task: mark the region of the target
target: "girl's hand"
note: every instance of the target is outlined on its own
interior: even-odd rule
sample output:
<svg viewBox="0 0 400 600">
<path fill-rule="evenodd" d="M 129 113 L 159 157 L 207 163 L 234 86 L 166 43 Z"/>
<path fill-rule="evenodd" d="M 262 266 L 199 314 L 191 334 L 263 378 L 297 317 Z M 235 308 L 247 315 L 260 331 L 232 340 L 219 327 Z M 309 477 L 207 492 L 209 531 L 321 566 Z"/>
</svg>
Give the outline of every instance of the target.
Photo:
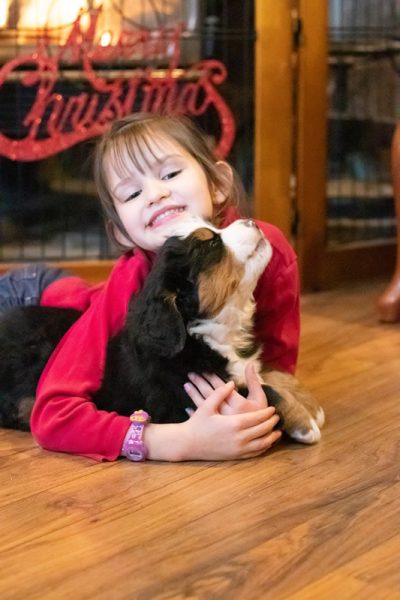
<svg viewBox="0 0 400 600">
<path fill-rule="evenodd" d="M 236 414 L 254 411 L 268 406 L 267 398 L 256 374 L 253 364 L 249 362 L 245 369 L 246 384 L 248 389 L 248 396 L 244 397 L 234 389 L 232 392 L 220 406 L 220 413 L 226 415 Z M 207 397 L 208 398 L 212 392 L 225 384 L 225 382 L 215 374 L 205 374 L 202 376 L 189 372 L 188 377 L 191 381 L 185 384 L 185 390 L 198 409 Z"/>
<path fill-rule="evenodd" d="M 206 460 L 219 460 L 240 459 L 254 457 L 262 454 L 281 438 L 281 431 L 272 431 L 280 419 L 273 407 L 265 407 L 265 395 L 263 404 L 264 408 L 257 408 L 242 414 L 221 414 L 222 407 L 228 403 L 234 393 L 234 382 L 221 384 L 204 399 L 188 421 L 184 423 L 187 427 L 190 451 L 190 457 Z"/>
<path fill-rule="evenodd" d="M 220 411 L 221 406 L 231 395 L 234 391 L 234 382 L 228 382 L 213 390 L 188 420 L 182 423 L 164 424 L 148 424 L 144 431 L 144 442 L 148 450 L 150 459 L 157 460 L 179 461 L 188 460 L 230 460 L 250 458 L 261 455 L 280 439 L 282 432 L 273 430 L 279 419 L 278 415 L 274 414 L 274 407 L 268 407 L 241 414 L 222 415 Z"/>
</svg>

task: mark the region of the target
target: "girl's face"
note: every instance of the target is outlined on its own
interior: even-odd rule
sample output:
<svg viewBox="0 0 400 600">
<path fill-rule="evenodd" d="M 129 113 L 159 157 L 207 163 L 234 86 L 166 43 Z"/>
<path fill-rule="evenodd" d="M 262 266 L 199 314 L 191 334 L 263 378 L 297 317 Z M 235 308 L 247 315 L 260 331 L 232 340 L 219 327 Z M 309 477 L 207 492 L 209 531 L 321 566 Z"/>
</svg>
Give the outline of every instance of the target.
<svg viewBox="0 0 400 600">
<path fill-rule="evenodd" d="M 223 202 L 225 198 L 224 194 L 217 189 L 211 190 L 206 176 L 200 164 L 178 144 L 171 140 L 163 139 L 141 152 L 136 167 L 130 158 L 128 150 L 123 150 L 122 155 L 118 157 L 118 166 L 112 152 L 105 163 L 105 173 L 117 212 L 133 244 L 145 250 L 157 251 L 173 232 L 174 227 L 182 220 L 191 215 L 211 220 L 213 216 L 213 205 Z"/>
</svg>

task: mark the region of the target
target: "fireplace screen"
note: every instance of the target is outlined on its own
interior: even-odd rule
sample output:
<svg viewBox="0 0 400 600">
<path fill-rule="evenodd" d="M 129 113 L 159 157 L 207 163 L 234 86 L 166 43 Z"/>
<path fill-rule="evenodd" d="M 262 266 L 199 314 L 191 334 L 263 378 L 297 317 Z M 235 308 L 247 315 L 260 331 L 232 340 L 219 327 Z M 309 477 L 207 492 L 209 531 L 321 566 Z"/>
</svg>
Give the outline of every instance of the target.
<svg viewBox="0 0 400 600">
<path fill-rule="evenodd" d="M 115 118 L 137 111 L 184 113 L 194 119 L 208 134 L 217 156 L 227 157 L 240 173 L 251 199 L 253 176 L 253 73 L 254 13 L 252 1 L 232 0 L 3 0 L 0 4 L 0 260 L 4 262 L 99 259 L 113 257 L 115 253 L 106 238 L 92 178 L 91 154 L 97 138 Z"/>
</svg>

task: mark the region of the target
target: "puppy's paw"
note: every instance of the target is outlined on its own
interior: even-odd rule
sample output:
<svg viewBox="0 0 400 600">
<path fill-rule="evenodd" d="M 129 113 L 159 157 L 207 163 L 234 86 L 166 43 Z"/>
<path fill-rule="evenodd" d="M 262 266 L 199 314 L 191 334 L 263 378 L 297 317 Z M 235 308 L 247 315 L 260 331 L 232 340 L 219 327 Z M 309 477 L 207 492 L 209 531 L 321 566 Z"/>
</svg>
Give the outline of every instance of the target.
<svg viewBox="0 0 400 600">
<path fill-rule="evenodd" d="M 292 438 L 301 443 L 308 444 L 314 444 L 320 441 L 321 437 L 320 430 L 324 423 L 325 419 L 324 411 L 310 394 L 292 375 L 276 371 L 273 371 L 263 374 L 263 380 L 267 385 L 266 392 L 267 398 L 271 397 L 272 402 L 281 418 L 281 428 Z M 270 386 L 274 392 L 274 396 L 267 392 Z"/>
<path fill-rule="evenodd" d="M 301 403 L 306 409 L 314 420 L 319 428 L 322 428 L 325 422 L 325 414 L 323 409 L 319 405 L 309 392 L 302 387 L 298 382 L 296 386 L 292 391 L 297 401 Z"/>
<path fill-rule="evenodd" d="M 300 443 L 309 444 L 314 444 L 320 441 L 321 437 L 320 429 L 317 422 L 308 411 L 290 392 L 284 391 L 281 402 L 277 407 L 277 411 L 281 416 L 283 430 L 292 438 Z"/>
<path fill-rule="evenodd" d="M 302 428 L 298 429 L 294 429 L 289 432 L 290 437 L 301 443 L 308 444 L 314 444 L 320 441 L 321 437 L 320 429 L 317 423 L 314 419 L 310 418 L 309 422 L 308 424 L 304 424 Z"/>
</svg>

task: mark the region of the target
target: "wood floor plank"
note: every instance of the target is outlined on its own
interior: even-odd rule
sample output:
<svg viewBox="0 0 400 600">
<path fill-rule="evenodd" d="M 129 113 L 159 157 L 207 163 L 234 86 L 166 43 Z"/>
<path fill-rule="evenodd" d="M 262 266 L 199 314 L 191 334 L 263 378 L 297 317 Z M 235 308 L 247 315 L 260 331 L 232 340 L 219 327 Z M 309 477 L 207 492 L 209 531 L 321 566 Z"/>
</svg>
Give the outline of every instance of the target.
<svg viewBox="0 0 400 600">
<path fill-rule="evenodd" d="M 400 325 L 382 326 L 377 323 L 373 303 L 379 287 L 375 284 L 305 296 L 302 300 L 303 325 L 299 375 L 318 397 L 326 409 L 327 423 L 321 443 L 309 448 L 285 440 L 264 458 L 226 463 L 132 464 L 126 461 L 99 465 L 85 458 L 51 453 L 39 449 L 28 434 L 0 430 L 0 599 L 5 600 L 94 600 L 208 600 L 212 598 L 235 600 L 305 600 L 356 599 L 397 600 L 400 596 L 400 363 Z"/>
<path fill-rule="evenodd" d="M 378 586 L 384 584 L 386 590 L 391 590 L 396 596 L 396 600 L 400 597 L 400 566 L 399 562 L 400 544 L 400 535 L 397 533 L 390 539 L 379 545 L 345 565 L 342 569 L 342 573 L 351 573 L 353 577 L 370 585 Z"/>
<path fill-rule="evenodd" d="M 303 589 L 298 593 L 286 597 L 286 600 L 339 600 L 365 600 L 369 598 L 376 600 L 398 600 L 399 597 L 398 592 L 376 587 L 372 584 L 366 583 L 345 575 L 335 573 L 324 578 Z M 338 590 L 340 590 L 340 596 L 338 596 Z"/>
</svg>

